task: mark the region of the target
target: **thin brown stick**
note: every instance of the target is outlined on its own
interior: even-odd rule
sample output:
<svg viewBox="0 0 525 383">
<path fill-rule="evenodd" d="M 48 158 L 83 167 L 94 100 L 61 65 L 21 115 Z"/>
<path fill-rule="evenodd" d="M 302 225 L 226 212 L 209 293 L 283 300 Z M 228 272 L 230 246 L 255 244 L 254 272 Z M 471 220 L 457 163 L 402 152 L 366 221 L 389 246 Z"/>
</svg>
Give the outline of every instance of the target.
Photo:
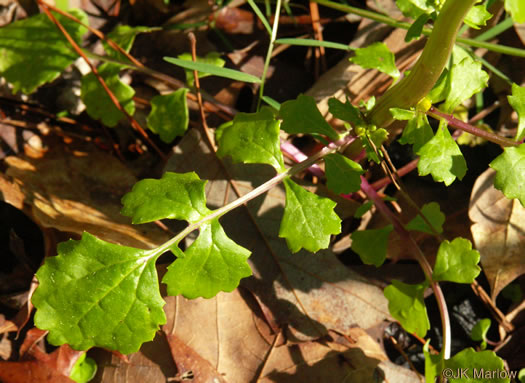
<svg viewBox="0 0 525 383">
<path fill-rule="evenodd" d="M 468 122 L 469 124 L 473 124 L 481 120 L 492 112 L 500 107 L 500 102 L 496 100 L 493 104 L 486 108 L 482 110 L 471 118 Z"/>
<path fill-rule="evenodd" d="M 172 77 L 165 74 L 146 67 L 132 55 L 124 50 L 111 40 L 106 37 L 103 32 L 84 23 L 72 15 L 65 12 L 46 3 L 42 3 L 48 8 L 76 22 L 85 27 L 96 36 L 105 41 L 113 48 L 128 58 L 133 65 L 133 69 L 141 71 L 170 85 L 177 89 L 185 87 L 184 83 Z M 215 112 L 223 118 L 228 119 L 219 113 L 222 111 L 229 115 L 235 114 L 232 109 L 215 101 L 211 96 L 204 94 L 204 98 L 209 100 L 204 102 L 204 105 L 207 109 Z M 188 92 L 187 97 L 193 101 L 196 101 L 196 96 Z M 105 57 L 92 54 L 89 55 L 101 60 L 106 60 Z"/>
<path fill-rule="evenodd" d="M 255 377 L 254 381 L 258 382 L 259 380 L 263 378 L 262 374 L 263 374 L 265 367 L 268 363 L 273 352 L 281 338 L 282 334 L 282 330 L 276 334 L 268 351 L 264 357 L 256 376 Z"/>
<path fill-rule="evenodd" d="M 410 369 L 417 375 L 421 382 L 422 378 L 419 373 L 412 362 L 403 349 L 396 339 L 392 336 L 389 336 L 389 339 L 394 347 L 402 356 L 409 365 Z"/>
<path fill-rule="evenodd" d="M 322 27 L 320 22 L 320 18 L 318 4 L 310 0 L 309 4 L 312 24 L 315 38 L 319 41 L 323 41 Z M 321 69 L 324 73 L 327 67 L 324 47 L 315 47 L 315 60 L 316 58 L 315 67 L 315 75 L 317 79 L 319 76 L 319 60 L 321 63 Z"/>
<path fill-rule="evenodd" d="M 117 44 L 113 41 L 105 36 L 103 32 L 84 23 L 74 16 L 52 5 L 41 0 L 38 0 L 39 4 L 85 27 L 92 33 L 105 42 L 115 50 L 122 54 L 127 58 L 135 65 L 139 67 L 144 67 L 143 64 L 123 49 Z"/>
<path fill-rule="evenodd" d="M 43 10 L 52 22 L 57 26 L 64 36 L 72 46 L 75 51 L 84 59 L 103 88 L 110 98 L 112 102 L 119 111 L 124 114 L 134 129 L 140 133 L 149 144 L 159 155 L 164 161 L 168 160 L 166 156 L 149 137 L 142 127 L 140 125 L 122 106 L 116 97 L 106 84 L 104 80 L 98 72 L 96 68 L 87 57 L 78 45 L 59 21 L 55 17 L 47 7 L 47 5 L 41 0 L 36 1 L 41 5 Z"/>
<path fill-rule="evenodd" d="M 202 124 L 204 132 L 206 136 L 212 151 L 216 152 L 217 150 L 216 145 L 215 147 L 214 139 L 209 130 L 206 119 L 201 91 L 200 90 L 200 81 L 198 71 L 194 70 L 193 72 L 196 91 L 198 105 Z M 193 32 L 191 32 L 187 35 L 190 41 L 192 58 L 193 62 L 197 62 L 196 45 L 196 38 Z"/>
<path fill-rule="evenodd" d="M 419 158 L 413 160 L 399 169 L 397 170 L 397 174 L 399 177 L 403 177 L 417 168 L 417 165 L 419 161 Z M 371 185 L 375 190 L 378 190 L 386 186 L 391 183 L 391 181 L 390 177 L 383 177 L 383 178 L 375 182 Z"/>
<path fill-rule="evenodd" d="M 489 296 L 479 283 L 475 280 L 471 285 L 474 292 L 481 300 L 492 312 L 495 318 L 498 322 L 505 330 L 508 333 L 512 332 L 516 329 L 512 323 L 508 322 L 505 316 L 497 307 L 490 298 Z"/>
</svg>

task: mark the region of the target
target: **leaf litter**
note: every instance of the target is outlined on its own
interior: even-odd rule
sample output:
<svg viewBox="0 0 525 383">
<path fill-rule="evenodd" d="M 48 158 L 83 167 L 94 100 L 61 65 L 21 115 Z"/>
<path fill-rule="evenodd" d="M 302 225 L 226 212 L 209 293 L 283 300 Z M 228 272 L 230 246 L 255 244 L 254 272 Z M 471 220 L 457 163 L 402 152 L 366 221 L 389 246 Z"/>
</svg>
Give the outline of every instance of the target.
<svg viewBox="0 0 525 383">
<path fill-rule="evenodd" d="M 168 318 L 174 312 L 176 326 L 164 328 L 166 340 L 159 336 L 130 357 L 127 364 L 115 354 L 104 353 L 107 362 L 95 381 L 160 381 L 168 376 L 175 381 L 204 372 L 202 378 L 243 382 L 246 377 L 259 376 L 262 381 L 307 381 L 318 378 L 338 381 L 367 382 L 385 372 L 389 382 L 410 382 L 418 379 L 408 370 L 390 363 L 376 342 L 361 330 L 390 319 L 380 290 L 358 275 L 343 267 L 329 250 L 313 255 L 302 252 L 296 255 L 289 254 L 275 230 L 283 209 L 284 193 L 280 187 L 265 196 L 251 202 L 246 210 L 239 209 L 221 220 L 233 238 L 251 242 L 245 247 L 255 249 L 251 260 L 255 275 L 231 294 L 221 294 L 210 300 L 199 299 L 191 301 L 181 298 L 169 298 L 166 307 Z M 34 217 L 43 226 L 80 234 L 84 228 L 109 241 L 148 248 L 164 240 L 163 233 L 153 228 L 157 234 L 145 233 L 142 227 L 134 227 L 113 212 L 121 206 L 116 199 L 126 191 L 111 189 L 112 185 L 131 185 L 136 181 L 131 178 L 124 180 L 131 173 L 124 168 L 110 166 L 118 176 L 105 184 L 82 182 L 75 190 L 61 189 L 67 184 L 76 184 L 79 179 L 74 176 L 56 180 L 52 173 L 54 167 L 60 175 L 87 171 L 88 163 L 77 165 L 71 153 L 47 157 L 53 161 L 41 166 L 34 160 L 23 158 L 10 159 L 8 175 L 0 179 L 9 192 L 7 198 L 22 206 L 19 188 L 28 196 L 24 202 L 31 204 Z M 227 166 L 231 175 L 226 174 L 216 165 L 197 173 L 203 178 L 219 179 L 209 183 L 208 198 L 213 207 L 221 206 L 235 196 L 228 184 L 228 177 L 238 173 L 241 180 L 236 182 L 244 194 L 262 181 L 247 177 L 255 172 L 262 177 L 271 177 L 271 171 L 258 173 L 260 166 Z M 209 163 L 190 164 L 194 160 L 190 154 L 175 153 L 177 169 L 207 167 Z M 376 87 L 375 74 L 355 87 L 363 94 Z M 97 192 L 111 196 L 112 207 L 99 208 L 103 199 L 96 196 Z M 87 150 L 81 155 L 105 163 L 110 159 Z M 494 297 L 508 282 L 494 277 Z M 347 334 L 355 343 L 351 346 L 341 341 L 339 333 Z M 174 371 L 168 352 L 166 339 L 178 370 Z M 60 166 L 60 160 L 67 164 L 73 158 L 73 166 Z M 186 141 L 195 139 L 193 130 Z M 89 198 L 83 193 L 82 189 L 89 190 Z M 197 139 L 198 147 L 207 146 Z M 53 181 L 48 189 L 47 177 Z M 215 173 L 208 178 L 206 172 Z M 385 88 L 384 77 L 380 83 Z M 40 180 L 40 174 L 48 175 Z M 253 226 L 256 219 L 259 227 Z M 104 173 L 101 178 L 110 177 Z"/>
</svg>

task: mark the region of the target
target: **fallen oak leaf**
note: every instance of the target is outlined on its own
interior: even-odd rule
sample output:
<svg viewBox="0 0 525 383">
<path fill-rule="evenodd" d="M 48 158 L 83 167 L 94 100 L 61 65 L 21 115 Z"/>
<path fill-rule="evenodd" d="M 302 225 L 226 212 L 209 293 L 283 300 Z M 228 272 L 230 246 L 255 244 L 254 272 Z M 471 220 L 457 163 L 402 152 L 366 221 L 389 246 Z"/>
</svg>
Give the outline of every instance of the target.
<svg viewBox="0 0 525 383">
<path fill-rule="evenodd" d="M 492 291 L 491 295 L 493 302 L 502 289 L 519 276 L 525 274 L 525 263 L 523 255 L 523 249 L 525 245 L 525 238 L 523 234 L 525 218 L 525 209 L 517 199 L 507 199 L 502 192 L 494 188 L 493 184 L 496 173 L 493 169 L 488 169 L 477 178 L 472 191 L 469 212 L 469 217 L 473 223 L 471 229 L 475 245 L 480 254 L 480 261 Z"/>
</svg>

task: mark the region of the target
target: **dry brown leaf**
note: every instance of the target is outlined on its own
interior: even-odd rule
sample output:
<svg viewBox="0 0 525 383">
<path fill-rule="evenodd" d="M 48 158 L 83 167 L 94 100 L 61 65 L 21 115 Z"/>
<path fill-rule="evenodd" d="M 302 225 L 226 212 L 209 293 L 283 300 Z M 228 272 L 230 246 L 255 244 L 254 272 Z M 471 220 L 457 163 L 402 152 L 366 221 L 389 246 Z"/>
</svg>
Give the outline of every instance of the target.
<svg viewBox="0 0 525 383">
<path fill-rule="evenodd" d="M 0 362 L 0 378 L 3 383 L 26 383 L 30 382 L 47 383 L 74 383 L 74 381 L 63 375 L 51 368 L 46 364 L 36 360 L 31 361 L 15 362 Z"/>
<path fill-rule="evenodd" d="M 191 380 L 196 383 L 200 382 L 221 383 L 225 383 L 225 381 L 215 368 L 208 361 L 203 358 L 193 349 L 185 344 L 178 336 L 171 334 L 167 334 L 167 339 L 170 346 L 171 353 L 176 364 L 178 372 L 175 378 L 181 381 L 186 379 Z"/>
<path fill-rule="evenodd" d="M 215 27 L 221 30 L 228 34 L 252 34 L 254 30 L 254 14 L 249 11 L 234 7 L 230 7 L 226 6 L 210 16 L 210 21 L 215 21 Z"/>
<path fill-rule="evenodd" d="M 120 215 L 121 206 L 120 201 L 121 197 L 130 190 L 136 180 L 130 171 L 115 158 L 90 146 L 86 146 L 82 151 L 78 150 L 73 151 L 62 145 L 57 145 L 41 159 L 35 159 L 20 157 L 8 157 L 6 161 L 8 165 L 7 176 L 0 179 L 0 187 L 6 201 L 22 210 L 19 188 L 25 196 L 24 203 L 31 205 L 33 218 L 42 226 L 80 234 L 85 230 L 105 241 L 143 248 L 151 248 L 169 239 L 167 235 L 154 225 L 131 226 L 129 218 Z"/>
<path fill-rule="evenodd" d="M 10 204 L 22 211 L 25 198 L 25 196 L 19 185 L 11 181 L 10 178 L 5 176 L 4 174 L 0 173 L 0 193 L 2 201 Z"/>
<path fill-rule="evenodd" d="M 166 308 L 169 323 L 163 328 L 169 338 L 173 340 L 172 349 L 173 357 L 179 368 L 178 376 L 191 373 L 195 383 L 225 381 L 230 383 L 259 382 L 339 382 L 368 383 L 372 381 L 374 376 L 386 376 L 389 382 L 410 383 L 419 381 L 416 374 L 389 362 L 378 344 L 363 329 L 353 328 L 347 333 L 354 343 L 339 344 L 327 337 L 323 344 L 317 341 L 283 345 L 279 340 L 280 335 L 273 334 L 266 322 L 257 314 L 256 303 L 246 291 L 241 295 L 242 288 L 230 293 L 221 293 L 209 300 L 205 299 L 188 300 L 181 297 L 168 297 Z"/>
<path fill-rule="evenodd" d="M 252 381 L 262 363 L 271 344 L 262 334 L 268 332 L 261 320 L 254 315 L 252 310 L 241 297 L 239 291 L 235 290 L 231 293 L 220 293 L 212 299 L 202 299 L 188 300 L 181 297 L 168 297 L 165 308 L 168 319 L 167 325 L 163 327 L 169 338 L 175 335 L 179 341 L 186 345 L 186 349 L 176 349 L 172 346 L 172 352 L 175 362 L 179 367 L 184 365 L 184 370 L 179 370 L 179 375 L 191 370 L 198 383 L 212 381 L 213 371 L 223 375 L 225 381 L 231 383 Z M 187 349 L 194 350 L 193 360 L 189 360 L 185 353 Z"/>
<path fill-rule="evenodd" d="M 170 349 L 165 337 L 159 333 L 152 342 L 147 342 L 141 347 L 140 351 L 129 355 L 125 358 L 118 354 L 101 349 L 95 349 L 89 356 L 96 360 L 98 368 L 96 376 L 90 383 L 133 383 L 168 382 L 168 378 L 176 377 L 177 373 L 177 369 L 170 354 Z"/>
<path fill-rule="evenodd" d="M 0 380 L 4 383 L 25 383 L 30 382 L 47 383 L 64 383 L 73 382 L 69 377 L 73 366 L 79 357 L 83 352 L 73 350 L 67 345 L 63 345 L 50 354 L 48 354 L 41 350 L 36 343 L 42 339 L 47 332 L 34 328 L 29 330 L 20 349 L 20 357 L 30 360 L 25 360 L 17 362 L 0 362 Z"/>
<path fill-rule="evenodd" d="M 386 300 L 381 289 L 372 285 L 342 264 L 330 250 L 319 251 L 316 255 L 303 251 L 291 255 L 284 240 L 278 237 L 279 224 L 282 217 L 285 199 L 284 189 L 280 185 L 248 203 L 248 208 L 239 208 L 220 218 L 225 230 L 232 239 L 253 252 L 249 260 L 254 276 L 242 280 L 242 285 L 254 293 L 261 305 L 269 309 L 274 321 L 282 327 L 288 326 L 290 332 L 288 336 L 303 341 L 322 337 L 331 329 L 344 333 L 356 326 L 366 329 L 390 318 Z M 183 139 L 168 162 L 166 170 L 178 172 L 194 171 L 203 179 L 208 179 L 206 193 L 209 208 L 217 208 L 237 198 L 218 160 L 197 131 L 192 130 Z M 261 165 L 240 165 L 228 165 L 228 173 L 233 176 L 241 194 L 246 194 L 254 187 L 271 178 L 275 173 L 270 167 Z"/>
<path fill-rule="evenodd" d="M 471 229 L 475 245 L 481 256 L 481 263 L 492 290 L 491 297 L 494 302 L 502 289 L 519 276 L 525 274 L 525 256 L 524 252 L 525 244 L 525 209 L 517 199 L 509 200 L 498 190 L 493 185 L 495 173 L 494 169 L 488 169 L 478 177 L 473 187 L 469 210 L 469 216 L 473 223 Z"/>
</svg>

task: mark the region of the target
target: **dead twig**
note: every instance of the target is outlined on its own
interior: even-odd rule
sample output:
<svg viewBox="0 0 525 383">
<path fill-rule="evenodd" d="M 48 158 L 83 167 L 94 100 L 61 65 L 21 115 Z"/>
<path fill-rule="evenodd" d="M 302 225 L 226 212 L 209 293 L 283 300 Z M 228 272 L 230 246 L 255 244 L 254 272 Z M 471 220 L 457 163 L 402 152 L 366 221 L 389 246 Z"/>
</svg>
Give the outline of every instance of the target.
<svg viewBox="0 0 525 383">
<path fill-rule="evenodd" d="M 312 24 L 315 38 L 319 41 L 323 41 L 322 27 L 320 21 L 320 17 L 319 13 L 318 4 L 310 0 L 309 4 Z M 325 47 L 315 47 L 315 79 L 319 78 L 320 73 L 319 62 L 321 63 L 321 69 L 324 73 L 327 68 L 325 52 Z"/>
<path fill-rule="evenodd" d="M 101 75 L 82 50 L 63 26 L 50 11 L 48 4 L 41 0 L 36 0 L 51 21 L 56 25 L 64 36 L 72 46 L 75 51 L 84 59 L 103 88 L 110 98 L 112 102 L 119 111 L 124 114 L 134 129 L 139 132 L 152 148 L 158 153 L 162 160 L 166 161 L 167 157 L 149 137 L 142 127 L 140 125 L 122 106 L 119 101 L 107 85 Z"/>
</svg>

